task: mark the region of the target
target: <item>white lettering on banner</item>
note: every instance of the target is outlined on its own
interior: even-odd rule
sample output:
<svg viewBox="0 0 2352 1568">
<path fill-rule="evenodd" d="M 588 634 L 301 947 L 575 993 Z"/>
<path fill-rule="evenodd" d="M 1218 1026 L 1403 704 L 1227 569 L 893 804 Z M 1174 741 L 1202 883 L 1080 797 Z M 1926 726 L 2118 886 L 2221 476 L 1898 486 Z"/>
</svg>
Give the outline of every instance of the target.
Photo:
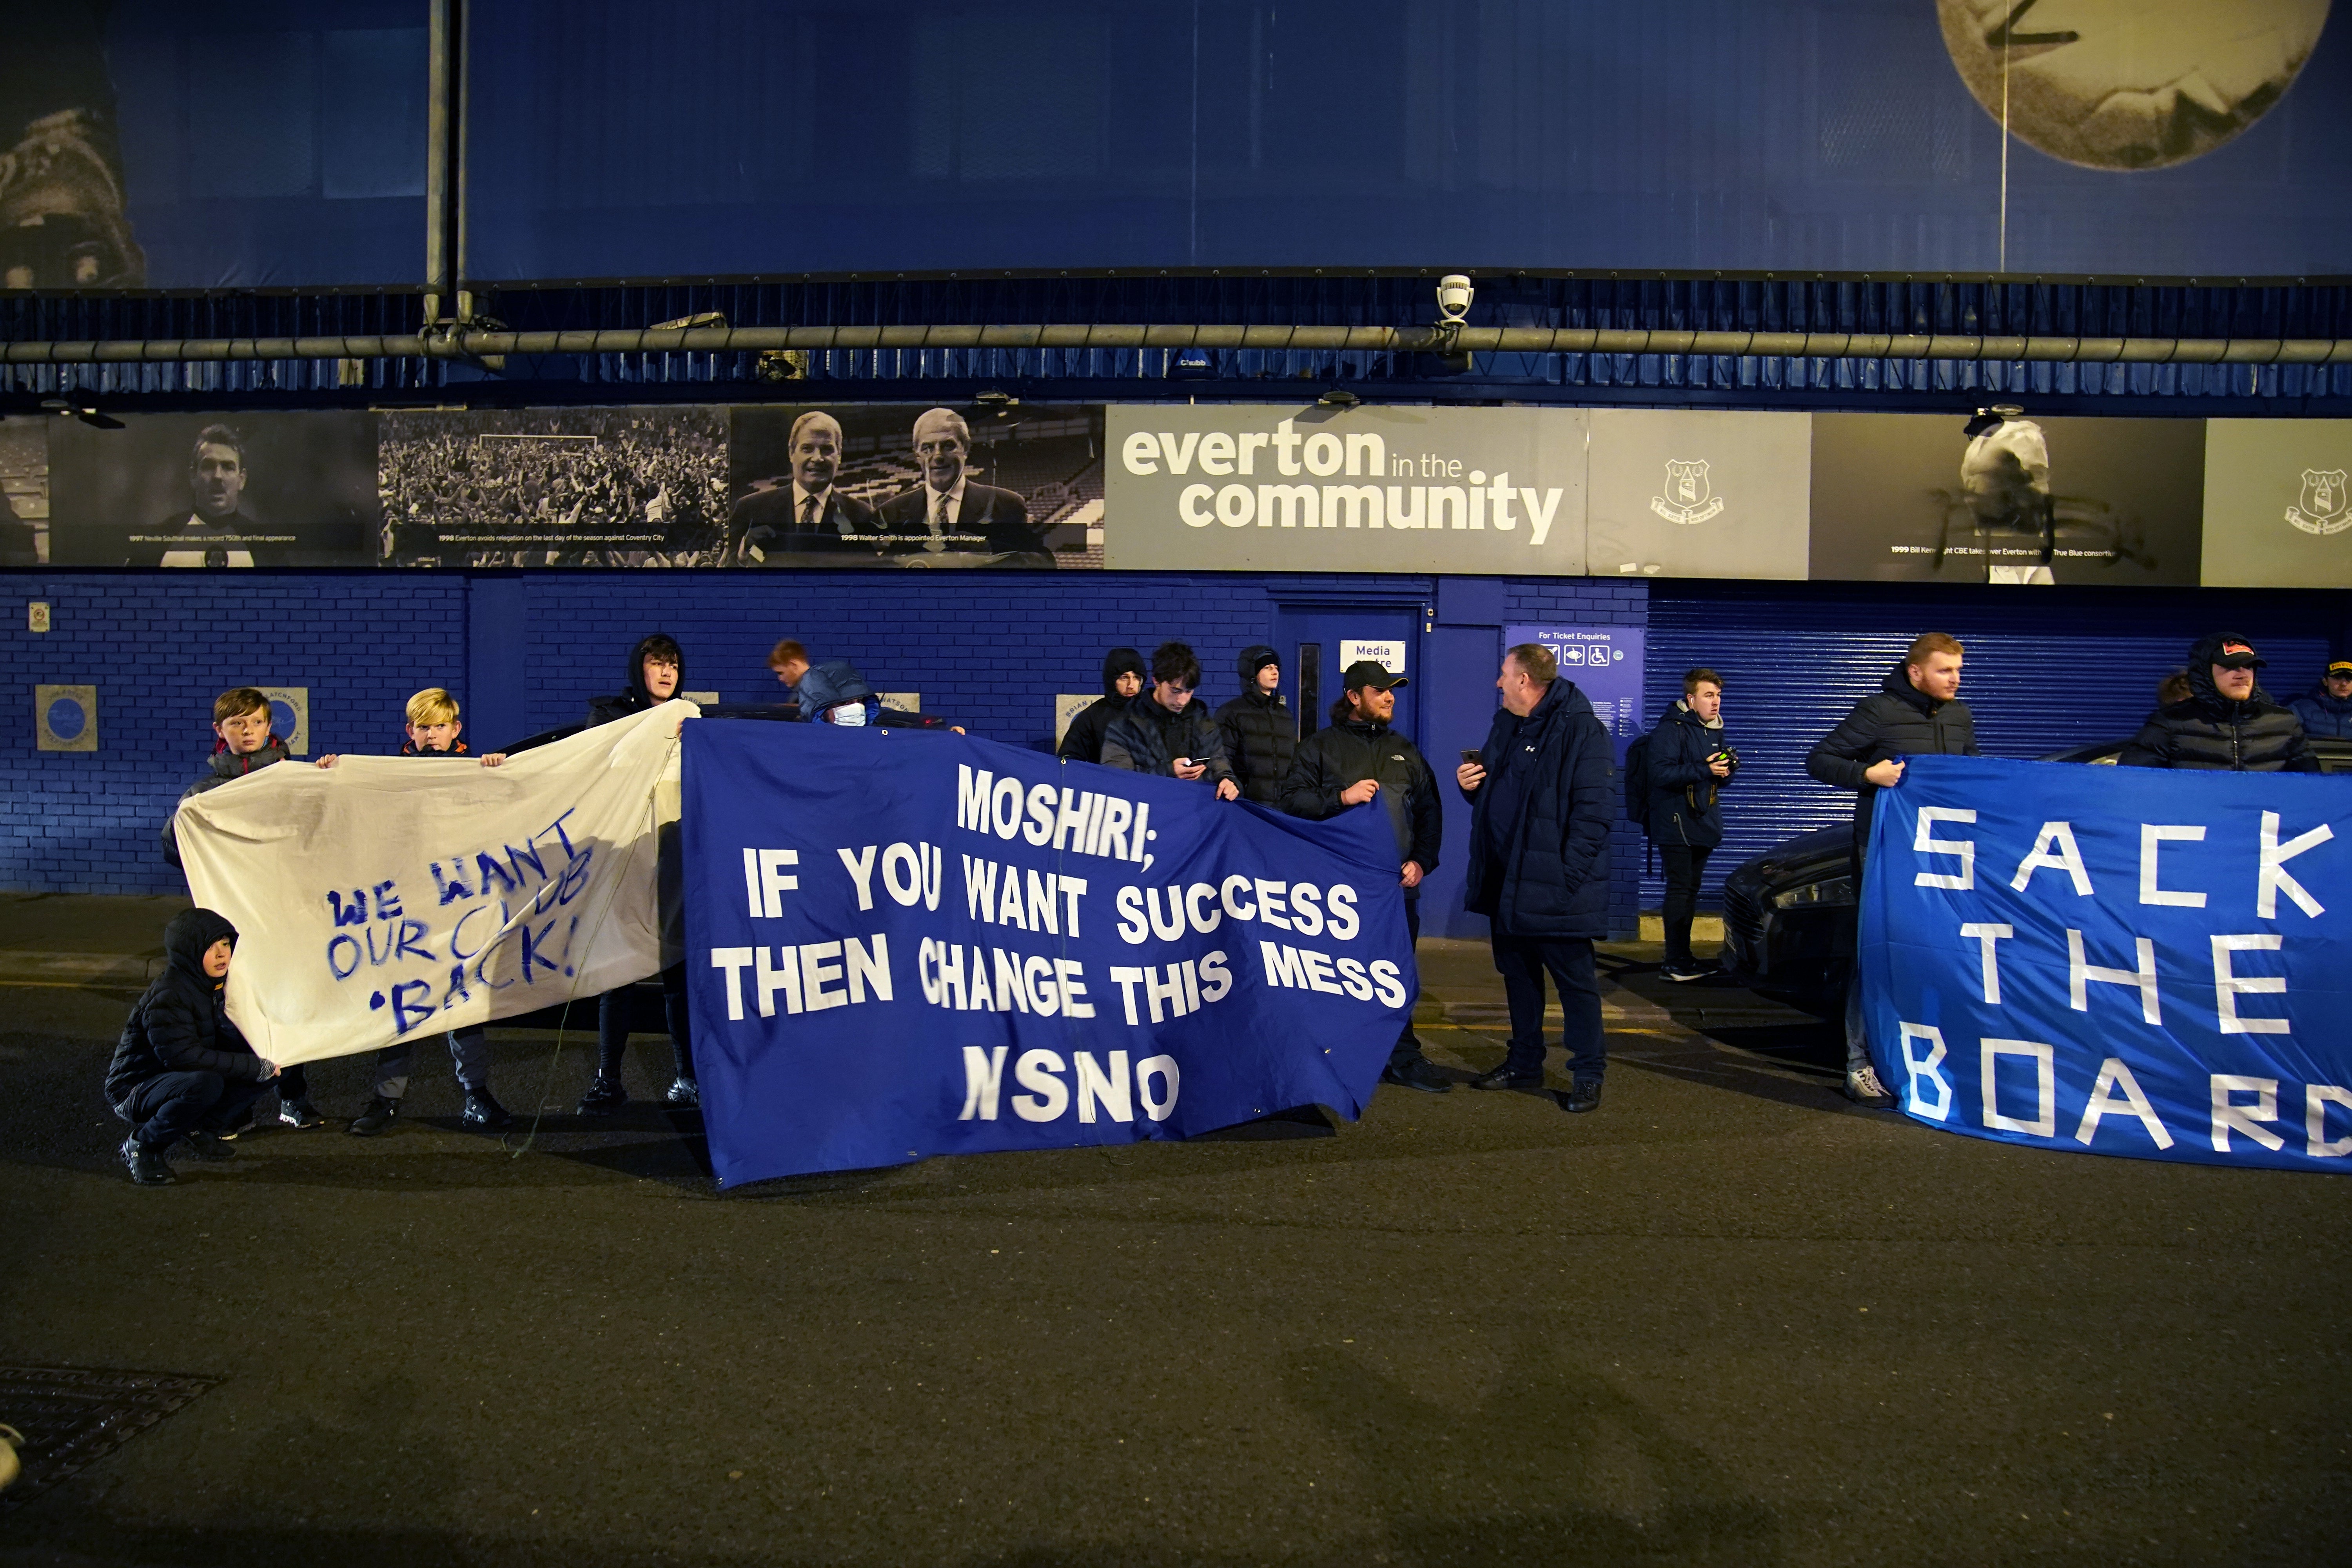
<svg viewBox="0 0 2352 1568">
<path fill-rule="evenodd" d="M 1996 949 L 1997 941 L 2014 937 L 2013 927 L 2005 923 L 1964 923 L 1959 928 L 1959 935 L 1964 939 L 1977 939 L 1980 945 L 1980 963 L 1984 1001 L 1989 1005 L 1999 1006 L 2000 1000 Z"/>
<path fill-rule="evenodd" d="M 2126 1112 L 2139 1121 L 2158 1150 L 2169 1149 L 2175 1142 L 2158 1116 L 2151 1102 L 2126 1065 L 2118 1058 L 2105 1058 L 2074 1137 L 2077 1142 L 2089 1146 L 2104 1116 Z"/>
<path fill-rule="evenodd" d="M 1937 1068 L 1948 1055 L 1939 1027 L 1900 1022 L 1900 1047 L 1909 1077 L 1909 1110 L 1916 1114 L 1941 1121 L 1948 1119 L 1952 1096 L 1952 1084 Z M 1930 1041 L 1931 1048 L 1924 1059 L 1916 1056 L 1912 1048 L 1914 1040 Z M 1935 1086 L 1936 1097 L 1932 1104 L 1922 1097 L 1921 1087 L 1923 1080 Z"/>
<path fill-rule="evenodd" d="M 798 864 L 798 851 L 792 849 L 761 849 L 747 847 L 742 851 L 751 919 L 777 919 L 782 917 L 781 893 L 798 890 L 798 877 L 782 868 Z"/>
<path fill-rule="evenodd" d="M 1134 946 L 1154 939 L 1172 942 L 1189 931 L 1206 935 L 1229 918 L 1236 922 L 1256 921 L 1310 936 L 1326 934 L 1339 942 L 1354 941 L 1361 930 L 1356 889 L 1344 883 L 1324 888 L 1307 882 L 1291 884 L 1234 873 L 1221 883 L 1171 884 L 1162 889 L 1123 885 L 1114 897 L 1120 939 Z"/>
<path fill-rule="evenodd" d="M 878 846 L 865 846 L 861 854 L 846 847 L 837 848 L 836 853 L 856 885 L 859 910 L 869 911 L 874 908 L 871 883 Z"/>
<path fill-rule="evenodd" d="M 2140 993 L 2144 1022 L 2154 1026 L 2162 1025 L 2152 939 L 2137 938 L 2136 942 L 2138 968 L 2135 971 L 2095 966 L 2087 963 L 2084 934 L 2079 930 L 2068 929 L 2070 1005 L 2074 1011 L 2088 1012 L 2087 984 L 2095 983 L 2137 986 Z"/>
<path fill-rule="evenodd" d="M 2352 1153 L 2352 1132 L 2338 1140 L 2330 1141 L 2326 1138 L 2326 1113 L 2327 1105 L 2332 1104 L 2352 1109 L 2352 1092 L 2341 1087 L 2314 1083 L 2306 1087 L 2306 1153 L 2312 1158 L 2339 1158 Z"/>
<path fill-rule="evenodd" d="M 1150 803 L 1045 784 L 1025 788 L 1016 777 L 996 778 L 992 772 L 958 764 L 957 827 L 961 830 L 990 835 L 1010 841 L 1017 837 L 1033 845 L 1068 853 L 1121 860 L 1148 867 L 1153 858 L 1147 847 L 1157 835 L 1148 826 Z"/>
<path fill-rule="evenodd" d="M 1163 966 L 1111 966 L 1107 970 L 1111 981 L 1120 986 L 1127 1025 L 1137 1027 L 1142 1022 L 1136 998 L 1140 988 L 1150 1024 L 1159 1024 L 1168 1017 L 1182 1017 L 1225 998 L 1233 984 L 1226 954 L 1219 949 L 1196 959 L 1182 959 Z"/>
<path fill-rule="evenodd" d="M 969 917 L 987 923 L 1010 925 L 1033 933 L 1064 934 L 1063 911 L 1066 910 L 1067 936 L 1080 937 L 1079 900 L 1087 890 L 1087 879 L 1036 870 L 1024 868 L 967 855 L 961 857 Z"/>
<path fill-rule="evenodd" d="M 1988 1128 L 2048 1138 L 2054 1136 L 2055 1069 L 2053 1047 L 2046 1044 L 2020 1040 L 1983 1037 L 1980 1041 L 1980 1089 L 1982 1124 Z M 2010 1118 L 2000 1110 L 1997 1074 L 1998 1058 L 2004 1056 L 2028 1058 L 2036 1064 L 2037 1103 L 2035 1115 L 2030 1120 Z"/>
<path fill-rule="evenodd" d="M 2216 1152 L 2230 1152 L 2231 1131 L 2242 1132 L 2267 1149 L 2275 1151 L 2283 1147 L 2284 1139 L 2261 1124 L 2277 1121 L 2277 1079 L 2258 1077 L 2216 1074 L 2210 1076 L 2211 1145 Z M 2234 1095 L 2250 1092 L 2256 1097 L 2251 1105 L 2237 1104 Z"/>
<path fill-rule="evenodd" d="M 2275 919 L 2276 897 L 2282 888 L 2307 917 L 2317 918 L 2325 910 L 2294 878 L 2284 869 L 2285 861 L 2333 839 L 2332 826 L 2325 823 L 2281 845 L 2278 838 L 2282 818 L 2277 812 L 2264 811 L 2262 821 L 2256 908 L 2258 918 Z"/>
<path fill-rule="evenodd" d="M 2210 938 L 2219 1030 L 2223 1035 L 2288 1035 L 2291 1024 L 2285 1017 L 2241 1017 L 2235 998 L 2242 994 L 2279 994 L 2288 990 L 2284 976 L 2238 976 L 2233 973 L 2231 954 L 2238 952 L 2275 951 L 2282 949 L 2284 939 L 2278 932 L 2246 934 L 2214 934 Z"/>
<path fill-rule="evenodd" d="M 2025 891 L 2035 870 L 2046 868 L 2063 869 L 2068 873 L 2077 896 L 2088 897 L 2093 895 L 2093 887 L 2070 823 L 2063 821 L 2044 821 L 2032 852 L 2021 861 L 2010 885 L 2014 890 Z"/>
<path fill-rule="evenodd" d="M 1973 808 L 1924 807 L 1918 814 L 1914 845 L 1915 852 L 1958 856 L 1961 868 L 1957 874 L 1919 871 L 1915 878 L 1916 886 L 1958 890 L 1972 890 L 1975 851 L 1974 839 L 1943 840 L 1931 837 L 1933 826 L 1944 822 L 1974 824 L 1978 814 Z"/>
<path fill-rule="evenodd" d="M 1263 941 L 1259 942 L 1266 983 L 1280 987 L 1312 990 L 1369 1001 L 1377 996 L 1383 1006 L 1394 1008 L 1404 1006 L 1408 998 L 1399 965 L 1391 960 L 1374 960 L 1368 964 L 1352 957 L 1335 957 L 1314 950 Z"/>
<path fill-rule="evenodd" d="M 856 938 L 799 945 L 717 948 L 710 951 L 710 965 L 725 973 L 730 1021 L 741 1021 L 745 1016 L 741 975 L 747 966 L 753 970 L 756 1010 L 761 1017 L 774 1016 L 778 994 L 782 995 L 787 1016 L 839 1006 L 895 1000 L 886 933 L 877 932 L 868 946 Z"/>
<path fill-rule="evenodd" d="M 2139 877 L 2139 901 L 2142 905 L 2201 909 L 2207 905 L 2207 895 L 2200 891 L 2167 891 L 2158 887 L 2158 856 L 2160 844 L 2168 841 L 2200 842 L 2205 840 L 2207 830 L 2204 826 L 2170 826 L 2142 824 Z"/>
<path fill-rule="evenodd" d="M 918 948 L 917 976 L 925 1001 L 934 1006 L 955 1011 L 1030 1012 L 1041 1016 L 1092 1017 L 1097 1014 L 1083 979 L 1082 962 L 961 945 L 925 937 Z"/>
<path fill-rule="evenodd" d="M 1108 1052 L 1107 1066 L 1088 1051 L 1074 1052 L 1067 1068 L 1058 1052 L 1036 1047 L 1024 1052 L 1013 1063 L 1014 1081 L 1028 1092 L 1010 1097 L 1013 1113 L 1032 1124 L 1059 1120 L 1075 1106 L 1079 1122 L 1093 1124 L 1105 1116 L 1117 1122 L 1132 1122 L 1138 1104 L 1148 1121 L 1163 1121 L 1173 1112 L 1179 1095 L 1181 1075 L 1173 1058 L 1163 1054 L 1147 1057 L 1129 1068 L 1127 1050 Z M 968 1045 L 961 1049 L 966 1088 L 958 1121 L 998 1121 L 1003 1072 L 1010 1047 L 999 1045 L 991 1049 Z M 1061 1076 L 1066 1069 L 1075 1079 L 1076 1094 Z M 1154 1095 L 1153 1080 L 1164 1085 L 1164 1094 Z"/>
<path fill-rule="evenodd" d="M 741 971 L 752 963 L 752 951 L 749 946 L 712 949 L 711 966 L 722 970 L 726 975 L 728 1015 L 731 1021 L 740 1021 L 744 1017 L 741 990 Z"/>
</svg>

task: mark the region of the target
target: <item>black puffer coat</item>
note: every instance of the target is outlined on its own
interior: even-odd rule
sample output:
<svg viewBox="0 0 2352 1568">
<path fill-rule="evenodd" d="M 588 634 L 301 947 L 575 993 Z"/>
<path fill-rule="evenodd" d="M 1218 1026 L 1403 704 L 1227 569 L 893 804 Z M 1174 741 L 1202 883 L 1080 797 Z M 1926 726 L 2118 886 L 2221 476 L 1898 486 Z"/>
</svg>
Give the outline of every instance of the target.
<svg viewBox="0 0 2352 1568">
<path fill-rule="evenodd" d="M 2317 771 L 2316 761 L 2308 754 L 2303 724 L 2293 711 L 2275 703 L 2256 685 L 2249 700 L 2239 701 L 2222 696 L 2213 685 L 2212 665 L 2224 637 L 2201 638 L 2191 649 L 2188 676 L 2192 694 L 2188 700 L 2157 710 L 2117 759 L 2120 766 L 2236 772 Z"/>
<path fill-rule="evenodd" d="M 644 685 L 643 658 L 646 646 L 659 634 L 652 634 L 637 642 L 629 654 L 627 682 L 621 692 L 591 700 L 587 722 L 591 726 L 611 722 L 658 705 L 659 700 L 652 697 Z M 684 689 L 685 677 L 681 652 L 678 684 L 672 696 Z"/>
<path fill-rule="evenodd" d="M 1207 704 L 1195 697 L 1180 714 L 1168 711 L 1149 688 L 1130 701 L 1108 728 L 1100 760 L 1105 765 L 1133 772 L 1173 777 L 1173 759 L 1181 756 L 1207 766 L 1204 781 L 1212 786 L 1233 776 L 1233 769 L 1224 754 L 1222 735 Z"/>
<path fill-rule="evenodd" d="M 1472 852 L 1465 908 L 1489 916 L 1497 933 L 1513 936 L 1603 940 L 1609 935 L 1610 837 L 1619 809 L 1612 794 L 1613 759 L 1610 739 L 1587 698 L 1566 679 L 1557 679 L 1526 719 L 1498 710 L 1480 756 L 1488 776 L 1476 791 L 1466 793 L 1473 805 Z M 1505 821 L 1496 817 L 1496 802 L 1506 802 Z"/>
<path fill-rule="evenodd" d="M 1280 807 L 1292 816 L 1321 821 L 1349 808 L 1340 803 L 1341 793 L 1360 781 L 1372 779 L 1381 786 L 1373 799 L 1384 809 L 1395 836 L 1401 862 L 1417 861 L 1425 876 L 1435 868 L 1442 837 L 1442 805 L 1432 769 L 1412 742 L 1385 724 L 1347 719 L 1321 730 L 1298 745 L 1281 791 Z M 1418 898 L 1419 887 L 1406 889 L 1407 899 Z"/>
<path fill-rule="evenodd" d="M 1272 805 L 1282 805 L 1285 788 L 1297 748 L 1297 718 L 1277 691 L 1269 695 L 1256 689 L 1256 671 L 1274 658 L 1275 649 L 1260 644 L 1244 650 L 1237 663 L 1243 684 L 1243 693 L 1220 706 L 1214 713 L 1223 738 L 1225 752 L 1244 798 Z"/>
<path fill-rule="evenodd" d="M 1062 760 L 1100 763 L 1103 741 L 1111 722 L 1123 711 L 1131 699 L 1120 696 L 1116 687 L 1120 674 L 1134 673 L 1149 684 L 1149 671 L 1138 649 L 1123 647 L 1110 649 L 1103 662 L 1103 696 L 1073 718 L 1055 753 Z"/>
<path fill-rule="evenodd" d="M 261 751 L 243 755 L 232 753 L 224 746 L 213 752 L 205 771 L 182 793 L 180 802 L 258 770 L 289 759 L 290 753 L 286 742 L 273 732 Z M 167 863 L 178 869 L 183 864 L 176 842 L 175 824 L 178 805 L 175 802 L 173 816 L 167 817 L 161 833 L 162 851 Z"/>
<path fill-rule="evenodd" d="M 1720 721 L 1710 727 L 1680 700 L 1666 711 L 1651 735 L 1647 754 L 1647 773 L 1650 784 L 1647 819 L 1647 836 L 1657 844 L 1713 849 L 1721 844 L 1724 827 L 1719 795 L 1731 780 L 1715 776 L 1706 760 L 1727 745 L 1727 733 Z"/>
<path fill-rule="evenodd" d="M 263 1081 L 263 1064 L 225 1012 L 223 982 L 205 974 L 203 955 L 218 940 L 237 938 L 234 926 L 218 913 L 200 908 L 180 911 L 165 928 L 166 968 L 140 998 L 128 1017 L 105 1078 L 105 1093 L 110 1106 L 121 1106 L 138 1087 L 168 1072 L 207 1070 L 234 1081 Z"/>
<path fill-rule="evenodd" d="M 1805 767 L 1811 777 L 1833 787 L 1858 791 L 1853 817 L 1853 850 L 1858 858 L 1865 850 L 1877 787 L 1864 777 L 1867 769 L 1880 761 L 1938 754 L 1979 756 L 1971 712 L 1962 700 L 1938 701 L 1911 685 L 1906 661 L 1898 660 L 1882 682 L 1881 691 L 1864 699 L 1808 755 Z"/>
</svg>

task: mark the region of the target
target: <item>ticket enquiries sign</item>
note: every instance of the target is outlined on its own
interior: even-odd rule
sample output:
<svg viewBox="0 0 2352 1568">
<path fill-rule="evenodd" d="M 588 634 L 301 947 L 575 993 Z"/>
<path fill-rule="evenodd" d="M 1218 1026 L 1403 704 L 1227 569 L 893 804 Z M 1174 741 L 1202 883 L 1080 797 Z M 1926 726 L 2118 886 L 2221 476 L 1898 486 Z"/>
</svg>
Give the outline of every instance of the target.
<svg viewBox="0 0 2352 1568">
<path fill-rule="evenodd" d="M 1308 405 L 1112 405 L 1107 410 L 1106 564 L 1115 569 L 1341 571 L 1579 575 L 1585 572 L 1587 412 L 1572 409 L 1360 406 L 1339 409 Z"/>
<path fill-rule="evenodd" d="M 1206 786 L 1133 774 L 954 734 L 720 721 L 688 724 L 685 740 L 687 949 L 696 1058 L 714 1167 L 722 1186 L 799 1173 L 884 1166 L 936 1153 L 1045 1148 L 1190 1136 L 1307 1103 L 1360 1115 L 1418 991 L 1390 827 L 1376 805 L 1315 824 L 1215 796 Z"/>
<path fill-rule="evenodd" d="M 2044 1148 L 2187 1162 L 2327 1171 L 2352 1170 L 2352 1043 L 2343 1023 L 2352 1001 L 2352 804 L 2338 782 L 2311 775 L 2189 773 L 1922 756 L 1878 800 L 1864 872 L 1860 954 L 1873 1052 L 1883 1079 L 1912 1118 L 1959 1133 Z"/>
</svg>

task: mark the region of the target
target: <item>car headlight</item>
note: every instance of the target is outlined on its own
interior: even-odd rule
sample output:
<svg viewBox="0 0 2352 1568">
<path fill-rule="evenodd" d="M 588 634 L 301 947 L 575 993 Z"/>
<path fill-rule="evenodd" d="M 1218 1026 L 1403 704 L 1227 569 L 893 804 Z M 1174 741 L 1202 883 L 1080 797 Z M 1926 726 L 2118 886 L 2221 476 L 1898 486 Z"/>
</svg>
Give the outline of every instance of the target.
<svg viewBox="0 0 2352 1568">
<path fill-rule="evenodd" d="M 1783 910 L 1818 906 L 1851 905 L 1854 900 L 1851 877 L 1839 877 L 1820 881 L 1803 884 L 1773 895 L 1771 901 L 1773 908 Z"/>
</svg>

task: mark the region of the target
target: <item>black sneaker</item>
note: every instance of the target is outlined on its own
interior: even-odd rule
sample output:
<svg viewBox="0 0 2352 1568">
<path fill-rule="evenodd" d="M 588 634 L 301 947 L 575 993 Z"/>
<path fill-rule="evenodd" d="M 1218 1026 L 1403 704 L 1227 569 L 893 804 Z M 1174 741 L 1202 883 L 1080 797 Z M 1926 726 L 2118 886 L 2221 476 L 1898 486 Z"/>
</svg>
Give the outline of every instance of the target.
<svg viewBox="0 0 2352 1568">
<path fill-rule="evenodd" d="M 514 1119 L 485 1088 L 467 1090 L 462 1117 L 465 1125 L 472 1129 L 486 1131 L 500 1131 L 512 1126 Z"/>
<path fill-rule="evenodd" d="M 667 1091 L 664 1099 L 671 1107 L 697 1108 L 700 1103 L 698 1080 L 684 1077 L 677 1077 Z"/>
<path fill-rule="evenodd" d="M 1381 1081 L 1434 1094 L 1449 1092 L 1452 1081 L 1433 1064 L 1425 1058 L 1415 1057 L 1401 1064 L 1392 1063 L 1382 1068 Z"/>
<path fill-rule="evenodd" d="M 1541 1068 L 1522 1069 L 1507 1061 L 1472 1079 L 1472 1087 L 1486 1090 L 1520 1090 L 1540 1089 L 1544 1083 Z"/>
<path fill-rule="evenodd" d="M 1570 1091 L 1561 1098 L 1563 1110 L 1572 1113 L 1583 1113 L 1597 1110 L 1601 1100 L 1601 1081 L 1597 1079 L 1581 1079 L 1575 1080 Z"/>
<path fill-rule="evenodd" d="M 584 1116 L 608 1115 L 616 1112 L 627 1103 L 628 1098 L 625 1089 L 619 1080 L 599 1074 L 579 1101 L 576 1113 Z"/>
<path fill-rule="evenodd" d="M 306 1097 L 298 1097 L 281 1101 L 278 1120 L 289 1126 L 301 1131 L 322 1126 L 325 1120 Z"/>
<path fill-rule="evenodd" d="M 220 1163 L 235 1159 L 236 1152 L 232 1143 L 215 1133 L 200 1128 L 190 1132 L 182 1145 L 192 1158 L 207 1163 Z"/>
<path fill-rule="evenodd" d="M 139 1141 L 135 1135 L 125 1140 L 120 1150 L 130 1178 L 136 1185 L 150 1186 L 173 1184 L 176 1180 L 159 1151 Z"/>
<path fill-rule="evenodd" d="M 373 1096 L 363 1111 L 348 1124 L 347 1132 L 356 1136 L 373 1136 L 380 1133 L 392 1124 L 399 1113 L 400 1102 L 379 1093 Z"/>
</svg>

